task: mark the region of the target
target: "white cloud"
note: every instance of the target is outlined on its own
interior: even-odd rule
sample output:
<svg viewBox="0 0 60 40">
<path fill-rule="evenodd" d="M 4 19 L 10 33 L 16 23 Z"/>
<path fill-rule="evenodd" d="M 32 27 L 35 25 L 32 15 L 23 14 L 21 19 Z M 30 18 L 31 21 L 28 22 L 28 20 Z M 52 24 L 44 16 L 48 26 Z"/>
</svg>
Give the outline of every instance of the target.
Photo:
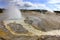
<svg viewBox="0 0 60 40">
<path fill-rule="evenodd" d="M 28 2 L 23 2 L 23 5 L 25 5 L 25 4 L 31 7 L 32 9 L 32 7 L 36 8 L 40 8 L 41 9 L 42 7 L 42 10 L 45 5 L 46 4 L 40 4 Z"/>
<path fill-rule="evenodd" d="M 60 12 L 60 5 L 56 4 L 55 3 L 56 10 L 59 10 Z"/>
<path fill-rule="evenodd" d="M 43 4 L 34 4 L 30 2 L 22 2 L 25 4 L 22 4 L 26 7 L 25 5 L 30 6 L 29 8 L 27 7 L 29 9 L 43 9 L 43 6 L 46 6 Z"/>
<path fill-rule="evenodd" d="M 30 6 L 30 7 L 34 5 L 30 2 L 24 2 L 23 1 L 24 5 Z"/>
<path fill-rule="evenodd" d="M 21 4 L 23 1 L 24 0 L 0 0 L 5 2 L 12 3 Z"/>
<path fill-rule="evenodd" d="M 59 10 L 60 12 L 60 3 L 59 5 L 60 1 L 60 0 L 48 0 L 47 4 L 52 6 L 52 8 L 51 6 L 52 10 Z"/>
<path fill-rule="evenodd" d="M 58 8 L 60 8 L 60 5 L 56 4 L 55 6 Z"/>
<path fill-rule="evenodd" d="M 27 2 L 23 2 L 23 0 L 0 0 L 1 1 L 5 1 L 10 2 L 8 1 L 14 2 L 20 7 L 18 8 L 29 9 L 45 9 L 50 11 L 55 10 L 60 10 L 60 5 L 56 4 L 59 3 L 60 3 L 60 0 L 48 0 L 47 5 L 46 4 L 35 3 Z M 53 6 L 52 7 L 48 6 L 49 5 Z"/>
<path fill-rule="evenodd" d="M 46 4 L 42 4 L 38 3 L 40 4 L 36 3 L 26 2 L 23 3 L 27 5 L 31 7 L 28 7 L 24 6 L 24 9 L 43 9 L 48 10 L 52 12 L 53 10 L 45 5 Z"/>
<path fill-rule="evenodd" d="M 55 4 L 56 3 L 60 3 L 60 0 L 48 0 L 48 3 Z"/>
</svg>

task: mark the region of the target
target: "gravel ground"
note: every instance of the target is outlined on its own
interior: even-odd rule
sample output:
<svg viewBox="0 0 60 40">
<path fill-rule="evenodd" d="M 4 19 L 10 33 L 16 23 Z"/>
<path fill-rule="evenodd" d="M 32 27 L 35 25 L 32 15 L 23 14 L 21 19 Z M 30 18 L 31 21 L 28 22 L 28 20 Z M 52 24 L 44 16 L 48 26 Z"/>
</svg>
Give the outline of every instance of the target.
<svg viewBox="0 0 60 40">
<path fill-rule="evenodd" d="M 24 27 L 23 29 L 23 25 L 16 23 L 8 23 L 10 24 L 6 24 L 9 26 L 10 26 L 10 27 L 14 32 L 19 33 L 27 33 L 28 32 Z"/>
<path fill-rule="evenodd" d="M 60 36 L 54 36 L 46 35 L 44 36 L 43 34 L 42 36 L 37 39 L 40 40 L 60 40 Z"/>
</svg>

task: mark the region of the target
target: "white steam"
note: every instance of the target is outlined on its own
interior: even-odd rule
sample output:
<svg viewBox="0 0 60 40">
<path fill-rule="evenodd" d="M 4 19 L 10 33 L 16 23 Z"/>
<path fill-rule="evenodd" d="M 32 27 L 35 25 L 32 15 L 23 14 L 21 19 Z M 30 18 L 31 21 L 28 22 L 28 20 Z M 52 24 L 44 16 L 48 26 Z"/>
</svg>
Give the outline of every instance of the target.
<svg viewBox="0 0 60 40">
<path fill-rule="evenodd" d="M 19 0 L 4 0 L 10 4 L 7 6 L 7 10 L 6 8 L 3 13 L 2 13 L 0 17 L 0 21 L 3 20 L 12 20 L 13 18 L 13 20 L 17 19 L 15 20 L 23 18 L 22 17 L 20 10 L 15 6 L 15 3 L 19 3 Z M 14 5 L 11 4 L 12 2 L 13 4 Z"/>
</svg>

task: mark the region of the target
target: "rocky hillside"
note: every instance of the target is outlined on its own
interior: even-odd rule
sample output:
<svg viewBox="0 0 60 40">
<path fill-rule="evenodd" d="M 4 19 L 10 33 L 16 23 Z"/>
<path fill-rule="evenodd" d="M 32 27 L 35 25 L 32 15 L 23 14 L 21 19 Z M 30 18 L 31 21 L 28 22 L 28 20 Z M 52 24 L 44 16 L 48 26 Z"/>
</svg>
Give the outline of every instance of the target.
<svg viewBox="0 0 60 40">
<path fill-rule="evenodd" d="M 21 10 L 22 16 L 26 19 L 16 20 L 9 20 L 1 22 L 0 23 L 0 40 L 60 40 L 60 18 L 59 13 L 57 16 L 55 12 L 52 12 L 44 10 Z M 2 10 L 1 14 L 3 12 Z"/>
</svg>

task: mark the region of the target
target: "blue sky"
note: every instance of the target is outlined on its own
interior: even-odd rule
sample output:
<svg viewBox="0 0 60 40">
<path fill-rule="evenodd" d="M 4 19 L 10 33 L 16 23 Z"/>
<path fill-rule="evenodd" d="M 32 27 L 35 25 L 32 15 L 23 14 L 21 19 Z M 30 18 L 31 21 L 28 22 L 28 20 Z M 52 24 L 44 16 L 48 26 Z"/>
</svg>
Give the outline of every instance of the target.
<svg viewBox="0 0 60 40">
<path fill-rule="evenodd" d="M 60 10 L 60 0 L 23 0 L 21 1 L 21 0 L 19 0 L 17 1 L 18 4 L 17 5 L 19 5 L 19 8 L 23 7 L 22 8 L 26 8 L 26 9 L 46 9 L 51 11 L 51 10 Z M 6 2 L 6 0 L 2 0 L 0 1 L 0 8 L 6 7 L 8 3 Z M 31 7 L 26 7 L 26 5 Z M 20 2 L 22 2 L 20 3 Z M 20 4 L 19 3 L 20 3 Z M 21 4 L 22 3 L 22 4 Z"/>
<path fill-rule="evenodd" d="M 23 1 L 32 3 L 32 5 L 36 4 L 37 8 L 42 9 L 46 9 L 51 11 L 52 10 L 60 10 L 60 0 L 25 0 Z M 38 5 L 39 4 L 41 5 Z"/>
<path fill-rule="evenodd" d="M 28 1 L 34 3 L 46 3 L 48 1 L 46 0 L 25 0 L 23 1 Z"/>
</svg>

